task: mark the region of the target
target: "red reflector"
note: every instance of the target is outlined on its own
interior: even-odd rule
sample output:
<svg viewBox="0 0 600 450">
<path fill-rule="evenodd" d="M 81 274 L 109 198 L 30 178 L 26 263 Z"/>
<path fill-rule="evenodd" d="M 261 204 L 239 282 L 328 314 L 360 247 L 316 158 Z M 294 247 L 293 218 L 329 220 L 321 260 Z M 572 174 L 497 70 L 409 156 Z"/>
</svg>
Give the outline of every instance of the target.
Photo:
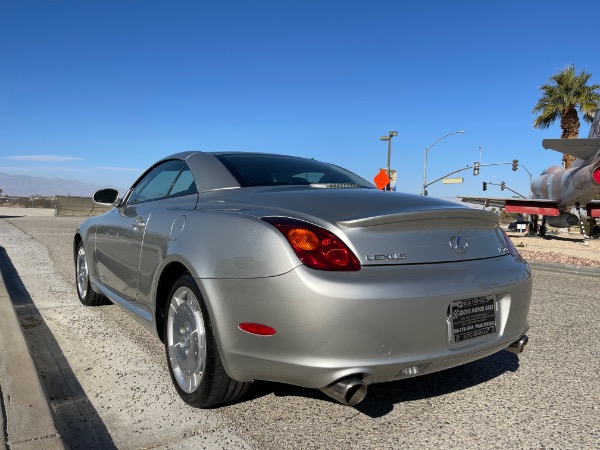
<svg viewBox="0 0 600 450">
<path fill-rule="evenodd" d="M 240 323 L 238 326 L 241 330 L 252 334 L 264 336 L 270 336 L 276 333 L 275 329 L 266 325 L 254 323 Z"/>
</svg>

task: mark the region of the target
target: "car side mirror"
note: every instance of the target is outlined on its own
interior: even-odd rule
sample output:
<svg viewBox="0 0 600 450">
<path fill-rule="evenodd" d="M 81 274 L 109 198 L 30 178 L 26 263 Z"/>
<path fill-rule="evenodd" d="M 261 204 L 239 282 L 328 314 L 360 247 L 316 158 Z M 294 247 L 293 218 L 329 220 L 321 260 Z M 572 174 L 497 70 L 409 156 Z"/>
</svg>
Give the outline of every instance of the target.
<svg viewBox="0 0 600 450">
<path fill-rule="evenodd" d="M 93 198 L 94 202 L 101 204 L 110 205 L 115 204 L 118 200 L 118 191 L 112 188 L 103 189 L 98 191 L 94 193 Z"/>
</svg>

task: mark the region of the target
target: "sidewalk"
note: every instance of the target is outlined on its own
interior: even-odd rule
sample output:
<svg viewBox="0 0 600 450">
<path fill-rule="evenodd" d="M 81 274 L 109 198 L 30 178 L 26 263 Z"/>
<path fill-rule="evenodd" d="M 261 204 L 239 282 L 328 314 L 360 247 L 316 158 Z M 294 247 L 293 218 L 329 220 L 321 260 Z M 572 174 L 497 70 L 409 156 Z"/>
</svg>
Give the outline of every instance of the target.
<svg viewBox="0 0 600 450">
<path fill-rule="evenodd" d="M 49 405 L 40 383 L 36 370 L 10 297 L 5 285 L 5 278 L 8 279 L 15 274 L 8 273 L 6 262 L 0 258 L 0 319 L 0 438 L 0 450 L 31 449 L 64 449 L 65 445 L 55 426 Z"/>
</svg>

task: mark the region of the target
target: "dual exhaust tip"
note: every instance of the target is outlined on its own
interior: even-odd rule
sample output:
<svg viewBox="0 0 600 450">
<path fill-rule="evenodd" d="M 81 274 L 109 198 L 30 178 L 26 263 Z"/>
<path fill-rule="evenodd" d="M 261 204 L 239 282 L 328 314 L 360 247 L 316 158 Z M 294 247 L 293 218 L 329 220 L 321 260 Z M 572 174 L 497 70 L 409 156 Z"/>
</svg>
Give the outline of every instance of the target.
<svg viewBox="0 0 600 450">
<path fill-rule="evenodd" d="M 322 392 L 342 404 L 349 406 L 354 406 L 361 402 L 367 396 L 367 386 L 362 380 L 355 377 L 346 377 L 326 387 L 321 389 Z M 529 340 L 527 335 L 523 335 L 523 336 L 509 345 L 506 350 L 518 354 L 523 352 Z"/>
<path fill-rule="evenodd" d="M 511 352 L 516 353 L 518 354 L 523 352 L 529 340 L 527 335 L 524 335 L 516 341 L 510 344 L 506 349 L 507 350 Z"/>
<path fill-rule="evenodd" d="M 358 404 L 366 397 L 367 391 L 367 385 L 360 379 L 353 377 L 346 377 L 326 387 L 321 389 L 321 391 L 333 399 L 347 406 L 353 406 Z"/>
</svg>

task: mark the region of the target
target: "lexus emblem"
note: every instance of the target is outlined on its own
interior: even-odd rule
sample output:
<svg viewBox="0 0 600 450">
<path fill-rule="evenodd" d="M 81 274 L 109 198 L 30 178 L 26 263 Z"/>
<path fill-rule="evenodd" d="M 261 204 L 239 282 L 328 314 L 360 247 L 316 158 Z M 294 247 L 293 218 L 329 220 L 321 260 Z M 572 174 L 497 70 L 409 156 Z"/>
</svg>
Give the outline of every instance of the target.
<svg viewBox="0 0 600 450">
<path fill-rule="evenodd" d="M 467 252 L 468 246 L 469 245 L 467 241 L 463 236 L 459 235 L 456 235 L 451 238 L 449 243 L 452 250 L 456 252 L 456 253 L 463 254 Z"/>
</svg>

